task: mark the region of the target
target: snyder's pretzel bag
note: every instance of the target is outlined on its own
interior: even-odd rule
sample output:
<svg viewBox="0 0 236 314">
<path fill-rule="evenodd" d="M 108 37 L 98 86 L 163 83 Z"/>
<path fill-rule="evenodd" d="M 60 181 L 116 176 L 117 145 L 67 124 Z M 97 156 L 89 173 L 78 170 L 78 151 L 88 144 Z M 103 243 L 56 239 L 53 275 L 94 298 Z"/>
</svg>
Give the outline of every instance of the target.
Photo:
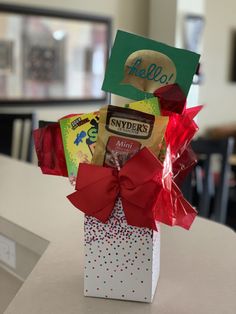
<svg viewBox="0 0 236 314">
<path fill-rule="evenodd" d="M 148 147 L 158 157 L 165 131 L 168 121 L 168 117 L 156 116 L 128 108 L 123 108 L 109 105 L 100 109 L 99 128 L 97 141 L 92 161 L 93 164 L 117 168 L 117 166 L 121 167 L 144 146 Z"/>
</svg>

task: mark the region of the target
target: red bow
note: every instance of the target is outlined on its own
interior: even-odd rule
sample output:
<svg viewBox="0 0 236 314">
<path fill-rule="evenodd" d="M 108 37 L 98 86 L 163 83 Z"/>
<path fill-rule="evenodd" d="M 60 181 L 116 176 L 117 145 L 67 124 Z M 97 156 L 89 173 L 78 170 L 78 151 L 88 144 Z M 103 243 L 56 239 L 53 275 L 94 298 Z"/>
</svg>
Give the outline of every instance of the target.
<svg viewBox="0 0 236 314">
<path fill-rule="evenodd" d="M 197 213 L 193 207 L 185 200 L 181 192 L 172 180 L 170 157 L 165 159 L 164 166 L 147 148 L 143 148 L 123 166 L 120 172 L 115 169 L 82 163 L 80 164 L 77 178 L 76 189 L 77 191 L 67 197 L 73 205 L 88 215 L 96 218 L 105 224 L 112 213 L 118 195 L 120 195 L 126 219 L 128 224 L 140 227 L 145 227 L 156 230 L 156 221 L 162 222 L 171 226 L 178 225 L 186 229 L 189 229 Z"/>
<path fill-rule="evenodd" d="M 161 182 L 162 171 L 163 167 L 161 163 L 147 148 L 144 148 L 127 162 L 119 172 L 114 169 L 89 164 L 81 163 L 79 167 L 76 186 L 77 191 L 67 197 L 72 204 L 86 214 L 92 216 L 105 223 L 111 214 L 115 204 L 116 198 L 120 195 L 126 219 L 128 224 L 140 227 L 146 227 L 157 231 L 154 215 L 154 211 L 156 199 L 162 185 L 157 185 L 156 179 Z"/>
</svg>

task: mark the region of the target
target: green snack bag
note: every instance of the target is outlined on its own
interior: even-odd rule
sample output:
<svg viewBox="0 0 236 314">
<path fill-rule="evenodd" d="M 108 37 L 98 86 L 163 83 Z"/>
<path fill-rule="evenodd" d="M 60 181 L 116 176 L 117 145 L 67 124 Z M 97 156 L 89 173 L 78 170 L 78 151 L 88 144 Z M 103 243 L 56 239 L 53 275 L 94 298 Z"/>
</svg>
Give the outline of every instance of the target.
<svg viewBox="0 0 236 314">
<path fill-rule="evenodd" d="M 183 92 L 187 96 L 194 75 L 199 61 L 200 55 L 183 49 L 178 49 L 158 42 L 153 40 L 119 30 L 117 33 L 106 71 L 102 89 L 109 92 L 136 100 L 141 100 L 147 98 L 153 97 L 153 94 L 158 88 L 175 83 L 179 85 Z"/>
</svg>

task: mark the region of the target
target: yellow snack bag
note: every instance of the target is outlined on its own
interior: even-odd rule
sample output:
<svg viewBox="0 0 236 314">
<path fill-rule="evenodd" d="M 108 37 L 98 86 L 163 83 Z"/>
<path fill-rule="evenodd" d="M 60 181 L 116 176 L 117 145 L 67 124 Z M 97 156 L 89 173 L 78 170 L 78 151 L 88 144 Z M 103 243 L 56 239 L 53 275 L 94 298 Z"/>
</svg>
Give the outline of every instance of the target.
<svg viewBox="0 0 236 314">
<path fill-rule="evenodd" d="M 76 115 L 72 117 L 66 118 L 60 120 L 60 124 L 65 155 L 69 178 L 72 183 L 75 181 L 77 175 L 78 167 L 80 162 L 91 162 L 94 151 L 97 138 L 98 126 L 98 112 L 89 113 L 80 115 Z"/>
<path fill-rule="evenodd" d="M 127 104 L 124 105 L 125 108 L 128 108 L 136 110 L 150 114 L 155 115 L 160 115 L 160 108 L 158 98 L 154 97 L 152 98 L 150 98 L 135 102 L 134 102 Z"/>
</svg>

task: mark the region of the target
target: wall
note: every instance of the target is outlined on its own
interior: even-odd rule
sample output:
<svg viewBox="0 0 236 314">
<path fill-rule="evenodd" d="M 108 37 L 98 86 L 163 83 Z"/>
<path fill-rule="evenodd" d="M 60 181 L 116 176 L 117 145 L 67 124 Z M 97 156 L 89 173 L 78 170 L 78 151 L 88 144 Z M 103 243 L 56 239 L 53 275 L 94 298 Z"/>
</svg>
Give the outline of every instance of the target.
<svg viewBox="0 0 236 314">
<path fill-rule="evenodd" d="M 148 24 L 147 22 L 149 14 L 149 1 L 145 0 L 90 0 L 49 0 L 41 0 L 39 3 L 34 0 L 14 0 L 13 3 L 20 5 L 37 6 L 54 9 L 66 10 L 81 13 L 86 13 L 94 15 L 110 16 L 113 20 L 113 38 L 118 28 L 137 33 L 145 36 L 148 32 Z M 22 107 L 0 108 L 0 112 L 7 112 L 11 111 L 16 112 L 26 112 L 35 111 L 38 119 L 47 120 L 54 120 L 66 114 L 73 112 L 86 112 L 91 111 L 100 107 L 96 104 L 90 105 L 73 105 L 65 104 L 65 106 L 53 106 Z M 122 98 L 114 97 L 113 102 L 120 103 Z M 0 2 L 9 4 L 9 0 L 5 1 Z"/>
<path fill-rule="evenodd" d="M 205 1 L 207 0 L 178 0 L 177 5 L 177 15 L 176 19 L 175 38 L 175 43 L 176 47 L 181 48 L 185 48 L 183 47 L 184 39 L 184 17 L 187 15 L 196 15 L 205 16 Z"/>
<path fill-rule="evenodd" d="M 149 31 L 149 35 L 152 39 L 163 42 L 170 45 L 175 45 L 175 34 L 176 20 L 177 0 L 150 0 L 150 8 Z"/>
<path fill-rule="evenodd" d="M 154 39 L 179 48 L 184 48 L 184 16 L 188 14 L 200 15 L 204 16 L 205 12 L 205 0 L 168 0 L 170 1 L 162 0 L 150 0 L 150 8 L 149 31 L 149 36 Z M 192 85 L 189 92 L 187 101 L 188 107 L 196 106 L 199 102 L 199 85 Z"/>
<path fill-rule="evenodd" d="M 236 30 L 236 0 L 228 0 L 227 2 L 219 0 L 206 0 L 206 22 L 204 38 L 204 44 L 203 65 L 202 69 L 204 74 L 204 82 L 200 92 L 200 101 L 206 104 L 204 109 L 200 116 L 199 121 L 200 127 L 203 129 L 219 124 L 228 124 L 232 122 L 236 122 L 236 83 L 231 83 L 228 78 L 229 74 L 230 46 L 230 32 L 232 29 Z"/>
</svg>

